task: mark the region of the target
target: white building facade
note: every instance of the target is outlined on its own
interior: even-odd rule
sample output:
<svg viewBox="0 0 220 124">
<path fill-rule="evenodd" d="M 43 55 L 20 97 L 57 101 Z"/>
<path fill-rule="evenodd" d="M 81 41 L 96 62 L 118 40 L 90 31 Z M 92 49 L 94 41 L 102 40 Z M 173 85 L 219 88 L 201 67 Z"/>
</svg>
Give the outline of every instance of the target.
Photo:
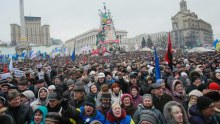
<svg viewBox="0 0 220 124">
<path fill-rule="evenodd" d="M 67 47 L 70 52 L 73 51 L 74 47 L 75 44 L 75 48 L 76 54 L 78 54 L 82 53 L 81 49 L 86 46 L 89 46 L 93 48 L 95 47 L 97 40 L 97 36 L 99 29 L 95 28 L 94 28 L 76 36 L 74 38 L 70 39 L 65 42 L 65 47 Z M 116 30 L 116 37 L 121 41 L 120 44 L 124 44 L 125 42 L 124 38 L 125 40 L 127 37 L 127 31 L 123 30 Z"/>
</svg>

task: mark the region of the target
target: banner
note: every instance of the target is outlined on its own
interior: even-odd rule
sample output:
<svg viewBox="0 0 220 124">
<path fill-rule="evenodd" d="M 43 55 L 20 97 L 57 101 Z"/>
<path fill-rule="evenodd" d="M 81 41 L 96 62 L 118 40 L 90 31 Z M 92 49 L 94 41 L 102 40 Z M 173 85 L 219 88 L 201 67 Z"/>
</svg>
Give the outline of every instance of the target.
<svg viewBox="0 0 220 124">
<path fill-rule="evenodd" d="M 11 73 L 3 73 L 5 74 L 0 74 L 0 80 L 3 80 L 7 78 L 8 77 L 12 76 Z"/>
<path fill-rule="evenodd" d="M 24 76 L 24 71 L 16 70 L 14 70 L 14 76 L 16 77 L 20 77 Z"/>
</svg>

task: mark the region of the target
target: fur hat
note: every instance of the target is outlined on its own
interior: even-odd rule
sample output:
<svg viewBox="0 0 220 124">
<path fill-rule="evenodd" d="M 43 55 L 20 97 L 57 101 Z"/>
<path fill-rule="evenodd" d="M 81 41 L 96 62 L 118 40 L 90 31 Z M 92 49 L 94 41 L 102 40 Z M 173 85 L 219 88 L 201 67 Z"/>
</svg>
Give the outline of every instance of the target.
<svg viewBox="0 0 220 124">
<path fill-rule="evenodd" d="M 182 110 L 183 122 L 184 124 L 188 124 L 188 118 L 185 110 L 182 104 L 179 103 L 175 101 L 170 101 L 166 103 L 163 110 L 163 113 L 165 120 L 166 118 L 167 124 L 177 124 L 177 123 L 172 114 L 171 111 L 175 105 L 176 106 L 178 107 Z"/>
<path fill-rule="evenodd" d="M 190 74 L 189 79 L 190 77 L 191 82 L 193 82 L 198 78 L 200 78 L 200 74 L 196 71 L 192 71 Z"/>
<path fill-rule="evenodd" d="M 146 121 L 152 123 L 153 124 L 157 124 L 158 120 L 158 116 L 152 111 L 148 110 L 143 110 L 141 116 L 140 115 L 140 120 L 138 124 L 141 124 L 143 122 L 141 121 Z"/>
<path fill-rule="evenodd" d="M 197 96 L 198 97 L 203 96 L 203 93 L 198 90 L 194 89 L 196 90 L 192 90 L 189 94 L 189 97 L 193 96 Z"/>
<path fill-rule="evenodd" d="M 200 110 L 201 111 L 209 107 L 213 102 L 213 100 L 205 96 L 202 96 L 197 99 L 197 104 L 196 105 L 199 111 Z"/>
<path fill-rule="evenodd" d="M 212 99 L 214 101 L 219 101 L 220 99 L 220 94 L 216 91 L 210 91 L 212 92 L 208 92 L 208 93 L 203 96 L 205 96 Z"/>
</svg>

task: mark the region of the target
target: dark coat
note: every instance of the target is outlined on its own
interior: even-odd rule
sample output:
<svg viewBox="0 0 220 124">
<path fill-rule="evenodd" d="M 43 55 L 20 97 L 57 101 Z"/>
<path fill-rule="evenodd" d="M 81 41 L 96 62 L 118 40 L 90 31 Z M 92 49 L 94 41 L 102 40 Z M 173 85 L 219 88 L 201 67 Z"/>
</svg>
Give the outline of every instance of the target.
<svg viewBox="0 0 220 124">
<path fill-rule="evenodd" d="M 191 115 L 190 119 L 189 117 L 189 122 L 192 124 L 218 124 L 218 122 L 216 118 L 216 116 L 213 116 L 209 118 L 210 117 L 206 117 L 203 115 L 202 114 L 198 109 L 196 106 L 197 105 L 192 105 L 194 106 L 190 107 L 189 112 Z"/>
<path fill-rule="evenodd" d="M 125 104 L 121 104 L 121 107 L 126 111 L 126 115 L 131 115 L 129 116 L 133 117 L 133 115 L 135 112 L 137 108 L 132 104 L 129 106 L 127 107 L 123 105 Z"/>
<path fill-rule="evenodd" d="M 133 121 L 134 119 L 135 124 L 138 124 L 139 120 L 140 122 L 140 117 L 142 113 L 142 111 L 147 110 L 149 110 L 155 113 L 158 117 L 157 116 L 158 120 L 159 118 L 160 124 L 166 124 L 165 118 L 164 117 L 162 113 L 157 109 L 153 106 L 150 108 L 145 108 L 143 105 L 143 104 L 139 106 L 138 107 L 133 116 Z"/>
<path fill-rule="evenodd" d="M 7 114 L 11 115 L 15 123 L 16 124 L 25 124 L 25 123 L 29 124 L 31 121 L 33 113 L 32 108 L 28 105 L 20 105 L 19 107 L 15 107 L 11 108 L 13 107 L 8 107 L 6 111 L 6 115 Z"/>
<path fill-rule="evenodd" d="M 74 107 L 77 108 L 79 108 L 84 105 L 84 100 L 73 100 L 73 99 L 69 101 L 69 104 Z"/>
<path fill-rule="evenodd" d="M 156 108 L 162 113 L 163 113 L 163 109 L 165 104 L 170 101 L 172 101 L 172 97 L 169 95 L 165 93 L 159 98 L 154 95 L 152 95 L 153 97 L 153 104 L 155 107 Z"/>
</svg>

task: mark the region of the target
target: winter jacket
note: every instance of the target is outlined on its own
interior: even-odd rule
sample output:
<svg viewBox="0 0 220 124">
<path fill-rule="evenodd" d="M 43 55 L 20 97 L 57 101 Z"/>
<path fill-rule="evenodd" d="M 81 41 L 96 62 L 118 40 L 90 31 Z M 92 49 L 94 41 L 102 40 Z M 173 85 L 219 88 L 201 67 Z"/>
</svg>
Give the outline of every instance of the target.
<svg viewBox="0 0 220 124">
<path fill-rule="evenodd" d="M 167 94 L 163 93 L 163 95 L 159 98 L 154 95 L 152 95 L 153 97 L 153 103 L 154 107 L 158 109 L 161 113 L 163 113 L 163 109 L 165 104 L 170 101 L 172 101 L 172 97 Z"/>
<path fill-rule="evenodd" d="M 184 87 L 182 83 L 180 80 L 174 80 L 172 83 L 171 87 L 172 97 L 173 101 L 175 101 L 182 104 L 185 100 L 186 102 L 186 95 Z M 178 81 L 181 82 L 181 84 L 183 88 L 182 92 L 180 93 L 175 91 L 175 86 Z"/>
<path fill-rule="evenodd" d="M 139 95 L 139 91 L 140 91 L 138 87 L 139 86 L 132 85 L 134 86 L 131 86 L 130 90 L 134 88 L 138 89 L 137 90 L 137 96 L 135 97 L 134 98 L 131 92 L 130 91 L 130 95 L 132 96 L 133 105 L 136 107 L 140 104 L 142 103 L 142 97 L 143 96 Z"/>
<path fill-rule="evenodd" d="M 119 94 L 117 95 L 116 96 L 114 92 L 111 93 L 111 101 L 112 103 L 117 102 L 121 104 L 121 96 L 123 95 L 121 90 L 120 92 L 119 90 Z"/>
<path fill-rule="evenodd" d="M 135 108 L 137 107 L 132 104 L 129 106 L 124 106 L 124 104 L 121 104 L 121 107 L 126 111 L 126 115 L 131 115 L 129 116 L 133 117 L 133 115 L 135 112 L 137 108 Z"/>
<path fill-rule="evenodd" d="M 101 105 L 97 108 L 105 117 L 106 119 L 107 113 L 111 108 L 111 103 L 108 107 L 104 107 Z"/>
<path fill-rule="evenodd" d="M 171 101 L 167 103 L 164 107 L 164 112 L 163 110 L 164 113 L 163 114 L 166 120 L 167 124 L 178 124 L 178 122 L 176 121 L 171 113 L 171 110 L 173 106 L 177 106 L 181 108 L 183 116 L 183 124 L 189 124 L 187 115 L 185 110 L 183 106 L 179 103 L 175 101 Z"/>
<path fill-rule="evenodd" d="M 59 104 L 53 108 L 50 107 L 50 104 L 49 104 L 46 106 L 48 110 L 48 112 L 56 112 L 60 114 L 61 114 L 62 108 L 63 107 Z"/>
<path fill-rule="evenodd" d="M 47 124 L 45 122 L 46 116 L 48 112 L 47 108 L 44 106 L 39 106 L 34 112 L 31 123 L 29 124 L 35 124 L 34 119 L 34 115 L 35 117 L 36 110 L 40 110 L 43 114 L 42 117 L 43 117 L 41 122 L 39 123 L 42 124 Z"/>
<path fill-rule="evenodd" d="M 83 106 L 85 101 L 83 100 L 77 100 L 71 99 L 69 102 L 70 105 L 76 108 L 81 108 L 79 107 Z"/>
<path fill-rule="evenodd" d="M 218 124 L 218 123 L 217 119 L 215 115 L 210 117 L 206 117 L 203 115 L 202 114 L 198 109 L 196 106 L 197 105 L 192 105 L 194 106 L 190 107 L 189 112 L 191 116 L 189 119 L 190 124 Z"/>
<path fill-rule="evenodd" d="M 38 92 L 38 96 L 39 96 L 41 90 L 44 90 L 42 89 L 46 90 L 47 94 L 47 98 L 43 100 L 40 98 L 39 97 L 29 105 L 32 107 L 33 111 L 34 110 L 40 106 L 40 105 L 44 106 L 48 106 L 47 105 L 49 101 L 48 100 L 48 96 L 49 94 L 47 88 L 43 87 L 41 88 L 40 88 Z"/>
<path fill-rule="evenodd" d="M 113 112 L 110 110 L 107 114 L 106 120 L 105 124 L 135 124 L 131 117 L 132 116 L 126 115 L 126 114 L 125 110 L 121 109 L 122 110 L 121 115 L 122 116 L 118 118 L 114 117 Z"/>
<path fill-rule="evenodd" d="M 166 123 L 165 119 L 162 113 L 157 109 L 153 106 L 151 108 L 147 108 L 143 106 L 143 104 L 139 105 L 133 116 L 133 121 L 134 119 L 135 124 L 139 124 L 138 123 L 140 120 L 140 118 L 142 111 L 147 110 L 149 110 L 153 112 L 157 115 L 159 120 L 160 120 L 160 124 L 166 124 Z"/>
<path fill-rule="evenodd" d="M 83 122 L 85 122 L 89 123 L 95 120 L 97 120 L 101 122 L 103 124 L 105 123 L 105 119 L 104 115 L 103 115 L 97 110 L 96 109 L 93 115 L 88 117 L 89 116 L 86 116 L 84 111 L 85 111 L 84 107 L 80 107 L 80 115 L 79 113 L 80 120 L 81 118 Z"/>
<path fill-rule="evenodd" d="M 13 119 L 15 123 L 16 124 L 27 124 L 25 123 L 29 124 L 30 123 L 32 118 L 33 112 L 31 107 L 27 105 L 21 105 L 17 107 L 11 107 L 9 106 L 6 111 L 5 113 L 10 115 Z"/>
</svg>

